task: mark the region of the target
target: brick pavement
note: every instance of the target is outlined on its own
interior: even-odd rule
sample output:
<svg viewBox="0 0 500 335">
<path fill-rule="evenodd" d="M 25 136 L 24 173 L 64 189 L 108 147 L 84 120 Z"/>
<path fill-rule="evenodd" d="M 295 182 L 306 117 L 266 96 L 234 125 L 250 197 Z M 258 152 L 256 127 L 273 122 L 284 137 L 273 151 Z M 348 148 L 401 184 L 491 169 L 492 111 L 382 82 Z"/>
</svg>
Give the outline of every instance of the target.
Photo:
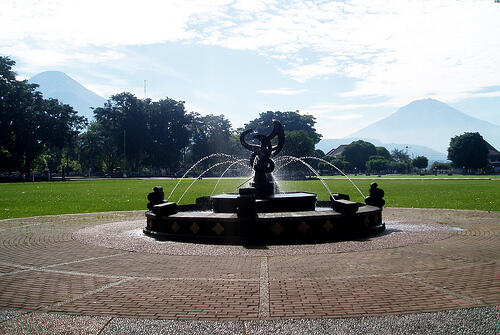
<svg viewBox="0 0 500 335">
<path fill-rule="evenodd" d="M 402 247 L 339 253 L 285 256 L 188 256 L 149 254 L 87 245 L 73 239 L 73 233 L 83 228 L 107 222 L 144 219 L 142 211 L 136 213 L 73 215 L 0 221 L 0 310 L 45 311 L 73 314 L 170 319 L 241 319 L 309 317 L 320 318 L 381 315 L 435 311 L 500 304 L 500 213 L 441 210 L 386 209 L 383 216 L 392 221 L 431 223 L 441 222 L 465 230 L 457 230 L 451 237 L 427 243 L 418 243 Z"/>
</svg>

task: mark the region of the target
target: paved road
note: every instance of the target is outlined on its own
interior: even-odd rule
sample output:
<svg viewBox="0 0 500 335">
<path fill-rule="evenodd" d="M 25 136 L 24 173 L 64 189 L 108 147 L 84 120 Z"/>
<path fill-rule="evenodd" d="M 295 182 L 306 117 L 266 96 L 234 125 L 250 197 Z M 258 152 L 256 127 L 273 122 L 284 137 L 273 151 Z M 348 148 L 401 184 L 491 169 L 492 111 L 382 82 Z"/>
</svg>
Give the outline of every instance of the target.
<svg viewBox="0 0 500 335">
<path fill-rule="evenodd" d="M 0 333 L 31 333 L 35 330 L 50 333 L 65 330 L 71 333 L 107 334 L 156 332 L 161 333 L 295 333 L 299 332 L 320 333 L 392 333 L 398 329 L 403 333 L 437 333 L 460 329 L 465 333 L 498 333 L 500 320 L 497 306 L 500 302 L 500 214 L 473 211 L 386 209 L 383 214 L 386 220 L 413 227 L 438 223 L 460 228 L 441 238 L 411 241 L 397 247 L 365 247 L 328 252 L 262 255 L 249 256 L 236 253 L 216 256 L 154 253 L 91 245 L 75 239 L 75 233 L 100 225 L 118 222 L 132 224 L 144 221 L 142 212 L 55 216 L 0 221 Z M 348 242 L 361 246 L 378 242 L 376 238 Z M 95 239 L 104 240 L 108 237 L 96 235 Z"/>
</svg>

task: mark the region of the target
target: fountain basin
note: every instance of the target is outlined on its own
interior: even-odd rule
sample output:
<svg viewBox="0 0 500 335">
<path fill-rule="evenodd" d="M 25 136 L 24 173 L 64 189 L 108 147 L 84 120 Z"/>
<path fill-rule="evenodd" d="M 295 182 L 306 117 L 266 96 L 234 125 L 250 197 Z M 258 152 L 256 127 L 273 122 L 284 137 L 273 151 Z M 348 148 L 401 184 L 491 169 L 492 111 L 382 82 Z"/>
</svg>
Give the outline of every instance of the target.
<svg viewBox="0 0 500 335">
<path fill-rule="evenodd" d="M 382 208 L 368 205 L 360 206 L 358 211 L 352 215 L 345 215 L 337 212 L 330 208 L 322 207 L 312 210 L 291 212 L 287 211 L 267 213 L 259 212 L 250 220 L 239 217 L 237 213 L 231 213 L 196 210 L 192 206 L 179 206 L 179 212 L 168 216 L 159 216 L 151 211 L 146 212 L 147 225 L 143 230 L 145 234 L 160 239 L 181 241 L 235 244 L 249 242 L 261 244 L 304 243 L 333 241 L 342 239 L 348 236 L 373 234 L 385 230 L 385 225 L 382 220 Z"/>
<path fill-rule="evenodd" d="M 316 202 L 316 194 L 304 192 L 295 192 L 291 193 L 281 193 L 275 194 L 262 198 L 257 198 L 255 201 L 255 208 L 258 213 L 281 212 L 312 211 L 314 211 Z M 222 194 L 210 197 L 212 202 L 213 211 L 217 213 L 236 213 L 237 211 L 239 194 Z"/>
</svg>

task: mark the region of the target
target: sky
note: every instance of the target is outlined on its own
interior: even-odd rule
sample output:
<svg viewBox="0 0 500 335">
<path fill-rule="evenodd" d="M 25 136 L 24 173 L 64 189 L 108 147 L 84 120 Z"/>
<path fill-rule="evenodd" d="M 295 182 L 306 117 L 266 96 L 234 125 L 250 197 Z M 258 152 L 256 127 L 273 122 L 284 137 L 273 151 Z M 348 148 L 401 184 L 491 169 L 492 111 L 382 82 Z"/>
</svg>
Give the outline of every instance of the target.
<svg viewBox="0 0 500 335">
<path fill-rule="evenodd" d="M 187 109 L 202 114 L 224 114 L 236 129 L 266 111 L 295 111 L 316 116 L 316 129 L 326 138 L 341 138 L 391 114 L 401 107 L 417 99 L 432 98 L 446 103 L 472 116 L 500 125 L 500 4 L 493 0 L 371 0 L 367 1 L 191 0 L 138 1 L 116 0 L 1 0 L 0 5 L 0 54 L 16 60 L 15 70 L 21 80 L 47 70 L 62 71 L 104 98 L 125 91 L 156 100 L 167 97 L 184 101 Z"/>
</svg>

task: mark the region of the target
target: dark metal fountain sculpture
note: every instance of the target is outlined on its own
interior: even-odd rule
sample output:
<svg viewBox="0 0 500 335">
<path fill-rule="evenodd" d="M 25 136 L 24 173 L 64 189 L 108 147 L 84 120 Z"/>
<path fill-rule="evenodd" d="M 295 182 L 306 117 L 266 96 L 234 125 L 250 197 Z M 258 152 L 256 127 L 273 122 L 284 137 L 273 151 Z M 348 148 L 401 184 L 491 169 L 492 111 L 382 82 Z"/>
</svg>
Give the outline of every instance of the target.
<svg viewBox="0 0 500 335">
<path fill-rule="evenodd" d="M 255 133 L 253 129 L 249 129 L 243 132 L 240 136 L 240 141 L 243 147 L 253 152 L 250 158 L 250 165 L 255 171 L 254 179 L 252 185 L 255 189 L 256 196 L 263 197 L 274 195 L 277 190 L 272 173 L 274 170 L 275 165 L 270 155 L 275 156 L 282 150 L 284 144 L 284 130 L 282 126 L 278 121 L 273 121 L 273 130 L 268 136 L 261 134 Z M 260 145 L 251 144 L 246 141 L 246 136 L 252 134 L 254 134 L 253 138 L 260 141 Z M 278 138 L 278 144 L 274 146 L 271 144 L 271 140 L 277 136 Z"/>
<path fill-rule="evenodd" d="M 157 238 L 173 240 L 204 241 L 223 243 L 294 243 L 336 240 L 346 235 L 370 233 L 384 231 L 385 225 L 382 221 L 382 212 L 384 192 L 373 182 L 370 188 L 370 196 L 365 199 L 365 204 L 350 201 L 347 194 L 331 194 L 330 202 L 318 202 L 315 194 L 303 192 L 281 193 L 272 175 L 275 166 L 272 157 L 276 156 L 284 146 L 285 138 L 283 127 L 278 121 L 273 121 L 273 131 L 268 135 L 257 133 L 250 128 L 240 135 L 240 143 L 251 152 L 250 165 L 255 172 L 251 187 L 239 189 L 237 194 L 222 194 L 214 196 L 197 198 L 196 204 L 179 206 L 175 203 L 164 201 L 162 187 L 155 187 L 153 192 L 148 195 L 147 225 L 143 233 Z M 253 144 L 246 140 L 250 136 L 261 144 Z M 272 145 L 272 141 L 277 136 L 277 145 Z M 316 204 L 326 207 L 316 209 Z"/>
</svg>

